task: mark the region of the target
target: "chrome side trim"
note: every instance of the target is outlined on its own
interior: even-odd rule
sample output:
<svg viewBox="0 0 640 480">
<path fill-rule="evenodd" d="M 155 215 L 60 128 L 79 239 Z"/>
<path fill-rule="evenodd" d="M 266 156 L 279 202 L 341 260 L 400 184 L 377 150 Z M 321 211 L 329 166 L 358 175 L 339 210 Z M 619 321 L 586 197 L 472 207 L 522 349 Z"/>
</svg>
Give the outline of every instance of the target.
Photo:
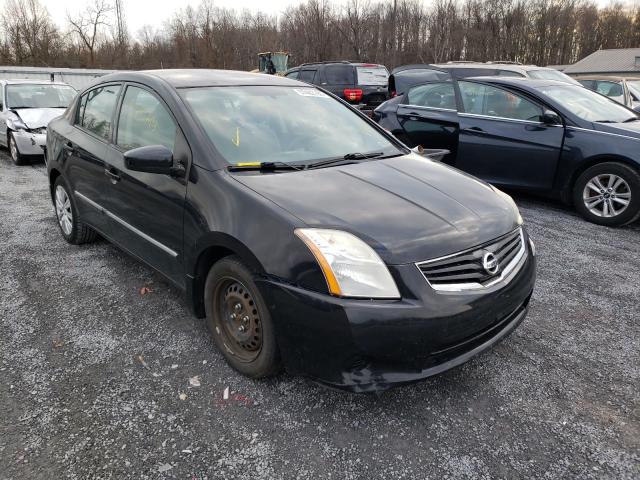
<svg viewBox="0 0 640 480">
<path fill-rule="evenodd" d="M 562 125 L 548 125 L 541 122 L 508 118 L 506 117 L 501 117 L 484 115 L 465 112 L 461 112 L 457 114 L 461 117 L 476 118 L 480 118 L 489 120 L 500 121 L 533 125 L 547 127 L 565 127 Z"/>
<path fill-rule="evenodd" d="M 519 231 L 521 244 L 521 248 L 516 255 L 511 261 L 502 271 L 500 275 L 484 285 L 476 282 L 471 282 L 451 284 L 433 285 L 422 271 L 419 266 L 457 256 L 477 249 L 477 247 L 460 252 L 430 260 L 421 262 L 415 264 L 418 269 L 429 285 L 435 290 L 439 292 L 463 292 L 483 290 L 488 289 L 501 283 L 508 283 L 512 278 L 520 269 L 526 258 L 526 245 L 522 228 L 519 226 Z"/>
<path fill-rule="evenodd" d="M 131 225 L 97 203 L 87 197 L 76 190 L 74 194 L 79 198 L 117 222 L 123 226 L 152 244 L 159 248 L 173 257 L 177 257 L 178 253 Z"/>
<path fill-rule="evenodd" d="M 437 107 L 422 106 L 409 104 L 399 104 L 398 107 L 402 107 L 420 109 L 430 111 L 435 111 L 450 112 L 457 113 L 457 109 L 453 109 Z"/>
</svg>

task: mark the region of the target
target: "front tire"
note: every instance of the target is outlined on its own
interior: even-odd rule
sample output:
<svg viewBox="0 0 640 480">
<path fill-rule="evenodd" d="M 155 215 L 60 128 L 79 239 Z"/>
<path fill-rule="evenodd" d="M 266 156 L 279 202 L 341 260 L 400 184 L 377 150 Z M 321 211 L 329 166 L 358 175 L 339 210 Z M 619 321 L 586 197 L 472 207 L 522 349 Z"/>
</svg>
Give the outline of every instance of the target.
<svg viewBox="0 0 640 480">
<path fill-rule="evenodd" d="M 239 372 L 253 378 L 267 377 L 276 373 L 281 369 L 280 360 L 273 324 L 267 307 L 256 285 L 252 274 L 236 256 L 229 256 L 218 261 L 211 269 L 206 279 L 205 292 L 206 323 L 217 346 L 229 364 Z"/>
<path fill-rule="evenodd" d="M 573 198 L 576 209 L 585 219 L 596 224 L 615 227 L 631 223 L 640 217 L 640 173 L 629 166 L 615 162 L 605 162 L 588 168 L 577 180 L 574 187 Z"/>
<path fill-rule="evenodd" d="M 25 164 L 24 157 L 19 151 L 12 132 L 8 132 L 7 137 L 7 143 L 9 152 L 12 160 L 14 164 L 19 166 Z"/>
<path fill-rule="evenodd" d="M 71 244 L 77 245 L 94 241 L 97 236 L 96 232 L 88 226 L 81 222 L 78 217 L 78 212 L 75 201 L 66 183 L 60 175 L 54 183 L 53 194 L 54 205 L 59 228 L 64 239 Z"/>
</svg>

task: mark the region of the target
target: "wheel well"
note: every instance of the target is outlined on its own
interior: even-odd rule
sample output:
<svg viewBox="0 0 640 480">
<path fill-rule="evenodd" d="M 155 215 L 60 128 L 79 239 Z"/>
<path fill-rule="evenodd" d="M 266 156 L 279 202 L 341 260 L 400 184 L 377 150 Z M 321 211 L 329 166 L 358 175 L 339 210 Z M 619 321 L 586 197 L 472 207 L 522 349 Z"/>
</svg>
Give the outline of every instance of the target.
<svg viewBox="0 0 640 480">
<path fill-rule="evenodd" d="M 601 156 L 589 159 L 581 164 L 573 173 L 563 195 L 563 199 L 567 204 L 572 204 L 573 192 L 574 187 L 577 180 L 586 170 L 594 166 L 602 163 L 611 162 L 619 163 L 627 166 L 637 171 L 640 171 L 638 164 L 624 157 L 608 156 Z"/>
<path fill-rule="evenodd" d="M 226 247 L 218 246 L 212 246 L 204 250 L 200 255 L 197 261 L 194 276 L 191 296 L 192 302 L 192 307 L 194 312 L 197 317 L 202 318 L 205 316 L 204 301 L 204 288 L 207 276 L 212 266 L 218 261 L 225 257 L 238 254 L 236 252 Z"/>
<path fill-rule="evenodd" d="M 49 184 L 52 201 L 53 201 L 53 187 L 57 179 L 61 174 L 57 169 L 52 169 L 49 175 L 49 179 L 50 185 Z"/>
</svg>

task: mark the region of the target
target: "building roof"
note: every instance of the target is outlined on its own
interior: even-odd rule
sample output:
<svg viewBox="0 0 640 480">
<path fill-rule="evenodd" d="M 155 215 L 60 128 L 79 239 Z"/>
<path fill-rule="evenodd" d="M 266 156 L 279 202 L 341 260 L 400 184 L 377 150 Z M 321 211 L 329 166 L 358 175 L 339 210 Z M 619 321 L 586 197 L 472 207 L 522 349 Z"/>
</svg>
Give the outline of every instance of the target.
<svg viewBox="0 0 640 480">
<path fill-rule="evenodd" d="M 617 49 L 599 50 L 572 65 L 568 66 L 563 73 L 572 74 L 612 73 L 629 73 L 638 72 L 640 75 L 640 48 L 630 48 L 628 49 Z"/>
</svg>

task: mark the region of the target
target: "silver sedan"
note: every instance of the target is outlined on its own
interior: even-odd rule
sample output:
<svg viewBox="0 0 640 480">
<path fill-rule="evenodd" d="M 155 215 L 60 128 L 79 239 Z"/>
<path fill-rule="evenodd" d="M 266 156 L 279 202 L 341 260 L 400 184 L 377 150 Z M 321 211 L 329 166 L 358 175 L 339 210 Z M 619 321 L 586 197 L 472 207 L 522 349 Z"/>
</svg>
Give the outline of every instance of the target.
<svg viewBox="0 0 640 480">
<path fill-rule="evenodd" d="M 72 86 L 62 83 L 27 80 L 0 80 L 0 145 L 7 147 L 14 163 L 20 164 L 31 157 L 44 155 L 43 148 L 46 144 L 46 129 L 49 121 L 62 114 L 77 92 Z"/>
</svg>

